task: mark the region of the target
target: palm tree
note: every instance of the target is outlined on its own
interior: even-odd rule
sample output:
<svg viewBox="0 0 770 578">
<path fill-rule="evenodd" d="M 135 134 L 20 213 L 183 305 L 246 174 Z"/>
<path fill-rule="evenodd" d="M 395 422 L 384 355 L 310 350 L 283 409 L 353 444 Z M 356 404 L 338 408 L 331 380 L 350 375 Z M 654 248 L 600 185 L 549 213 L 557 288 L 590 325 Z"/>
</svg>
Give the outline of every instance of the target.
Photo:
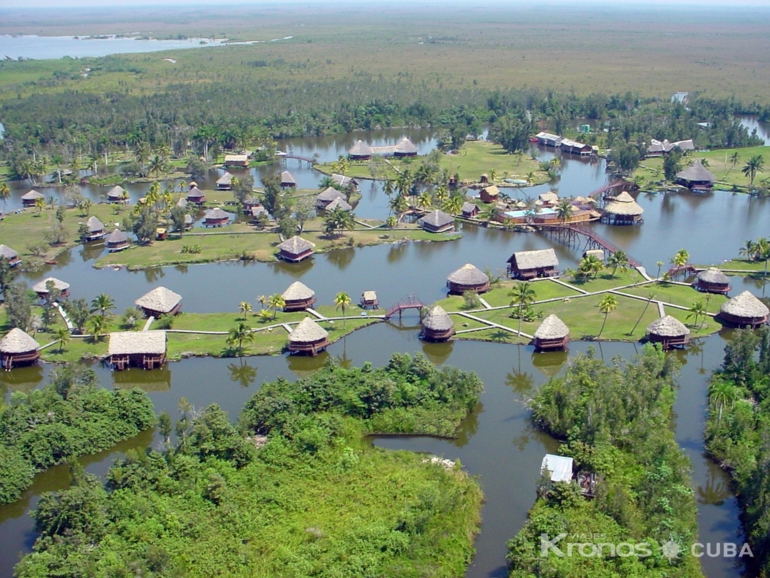
<svg viewBox="0 0 770 578">
<path fill-rule="evenodd" d="M 106 332 L 108 323 L 107 318 L 102 316 L 94 315 L 87 320 L 87 327 L 94 341 L 99 342 Z"/>
<path fill-rule="evenodd" d="M 602 333 L 606 323 L 607 318 L 610 312 L 614 311 L 617 307 L 618 303 L 614 295 L 608 294 L 601 300 L 599 304 L 599 308 L 600 312 L 604 314 L 603 322 L 599 333 L 596 337 L 600 337 Z"/>
<path fill-rule="evenodd" d="M 115 304 L 113 299 L 108 295 L 103 293 L 96 296 L 91 303 L 91 313 L 99 312 L 101 317 L 103 318 L 107 316 L 110 310 L 115 309 Z"/>
<path fill-rule="evenodd" d="M 661 269 L 664 264 L 664 262 L 662 261 L 657 261 L 656 265 L 657 265 L 658 270 L 657 271 L 656 278 L 660 278 L 660 273 Z"/>
<path fill-rule="evenodd" d="M 636 322 L 629 335 L 633 335 L 638 325 L 641 321 L 645 314 L 650 304 L 655 297 L 655 293 L 649 292 L 647 302 L 640 316 Z"/>
<path fill-rule="evenodd" d="M 425 210 L 431 207 L 433 203 L 433 200 L 429 192 L 425 191 L 416 198 L 415 204 L 417 208 Z"/>
<path fill-rule="evenodd" d="M 343 292 L 339 292 L 335 298 L 335 309 L 340 308 L 342 309 L 343 323 L 343 330 L 345 326 L 345 312 L 346 308 L 350 305 L 352 301 L 350 297 L 347 293 Z"/>
<path fill-rule="evenodd" d="M 739 255 L 744 256 L 748 260 L 755 260 L 757 252 L 756 243 L 751 240 L 747 240 L 744 244 L 739 250 Z"/>
<path fill-rule="evenodd" d="M 61 327 L 56 329 L 54 333 L 55 341 L 57 341 L 59 346 L 59 353 L 62 353 L 64 345 L 68 343 L 70 339 L 70 332 L 66 327 L 62 328 Z"/>
<path fill-rule="evenodd" d="M 671 262 L 675 267 L 680 268 L 685 267 L 689 261 L 690 256 L 686 249 L 681 249 L 672 257 Z"/>
<path fill-rule="evenodd" d="M 81 216 L 86 217 L 84 216 L 88 216 L 90 209 L 92 205 L 92 201 L 89 199 L 84 199 L 79 203 L 78 207 L 80 210 Z"/>
<path fill-rule="evenodd" d="M 239 306 L 239 310 L 243 316 L 244 321 L 245 320 L 247 315 L 252 309 L 252 308 L 251 304 L 247 301 L 242 301 Z"/>
<path fill-rule="evenodd" d="M 705 317 L 706 311 L 704 304 L 702 300 L 697 301 L 692 303 L 691 307 L 688 310 L 689 313 L 686 317 L 686 319 L 694 318 L 693 322 L 693 326 L 697 325 L 698 318 L 702 316 Z"/>
<path fill-rule="evenodd" d="M 393 229 L 397 226 L 398 221 L 396 217 L 392 215 L 389 215 L 385 221 L 385 225 L 390 229 L 392 234 Z"/>
<path fill-rule="evenodd" d="M 760 238 L 755 242 L 756 255 L 756 259 L 764 261 L 764 275 L 767 275 L 768 260 L 770 259 L 770 241 L 765 238 Z"/>
<path fill-rule="evenodd" d="M 340 208 L 335 208 L 328 212 L 325 222 L 325 227 L 328 234 L 336 231 L 339 235 L 344 230 L 354 230 L 355 226 L 354 216 L 350 211 L 346 211 Z"/>
<path fill-rule="evenodd" d="M 619 250 L 612 253 L 607 260 L 607 266 L 612 268 L 612 276 L 614 277 L 618 268 L 622 272 L 626 272 L 629 267 L 629 260 L 627 255 L 623 250 Z"/>
<path fill-rule="evenodd" d="M 0 198 L 3 202 L 3 212 L 5 212 L 6 204 L 8 199 L 10 198 L 11 194 L 10 188 L 7 182 L 3 182 L 0 186 Z"/>
<path fill-rule="evenodd" d="M 578 270 L 582 275 L 597 277 L 599 273 L 603 269 L 604 265 L 602 261 L 597 257 L 593 255 L 588 255 L 579 261 Z"/>
<path fill-rule="evenodd" d="M 36 199 L 35 198 L 35 202 L 34 206 L 38 211 L 38 216 L 40 216 L 41 215 L 46 203 L 44 197 L 40 197 Z"/>
<path fill-rule="evenodd" d="M 151 173 L 155 173 L 155 177 L 158 178 L 160 173 L 165 171 L 166 165 L 166 161 L 161 155 L 156 153 L 150 160 L 148 167 L 148 171 Z"/>
<path fill-rule="evenodd" d="M 710 404 L 718 408 L 718 427 L 720 425 L 723 409 L 727 405 L 733 405 L 737 398 L 737 389 L 728 381 L 717 378 L 715 378 L 710 385 L 709 390 L 709 400 Z"/>
<path fill-rule="evenodd" d="M 517 282 L 512 288 L 510 292 L 509 290 L 508 296 L 512 297 L 510 304 L 511 307 L 518 306 L 519 321 L 518 326 L 518 333 L 521 334 L 521 327 L 524 308 L 535 302 L 536 298 L 536 292 L 529 282 Z"/>
<path fill-rule="evenodd" d="M 252 342 L 254 339 L 254 335 L 250 328 L 243 322 L 239 322 L 235 327 L 230 330 L 225 342 L 230 346 L 235 348 L 236 353 L 239 358 L 243 353 L 243 344 Z M 234 347 L 236 343 L 238 347 Z"/>
<path fill-rule="evenodd" d="M 273 310 L 273 319 L 277 318 L 277 310 L 285 308 L 285 301 L 281 294 L 274 294 L 270 296 L 268 304 L 269 308 Z"/>
<path fill-rule="evenodd" d="M 729 161 L 730 163 L 730 168 L 725 175 L 725 178 L 730 171 L 731 170 L 736 166 L 740 159 L 740 156 L 738 152 L 734 152 L 730 157 Z"/>
<path fill-rule="evenodd" d="M 559 220 L 563 224 L 572 216 L 573 212 L 573 207 L 570 203 L 570 199 L 561 199 L 556 209 Z"/>
<path fill-rule="evenodd" d="M 436 199 L 439 203 L 446 203 L 449 199 L 449 193 L 447 188 L 445 185 L 441 185 L 436 188 L 434 195 Z"/>
<path fill-rule="evenodd" d="M 452 215 L 458 215 L 462 210 L 463 205 L 465 201 L 462 195 L 453 195 L 445 201 L 442 206 L 443 210 Z"/>
<path fill-rule="evenodd" d="M 755 177 L 757 173 L 762 172 L 764 160 L 762 155 L 755 155 L 749 159 L 742 169 L 742 173 L 750 178 L 750 186 L 753 186 L 753 182 Z"/>
<path fill-rule="evenodd" d="M 261 309 L 264 309 L 265 304 L 267 301 L 267 297 L 264 295 L 259 295 L 257 299 L 261 307 Z"/>
</svg>

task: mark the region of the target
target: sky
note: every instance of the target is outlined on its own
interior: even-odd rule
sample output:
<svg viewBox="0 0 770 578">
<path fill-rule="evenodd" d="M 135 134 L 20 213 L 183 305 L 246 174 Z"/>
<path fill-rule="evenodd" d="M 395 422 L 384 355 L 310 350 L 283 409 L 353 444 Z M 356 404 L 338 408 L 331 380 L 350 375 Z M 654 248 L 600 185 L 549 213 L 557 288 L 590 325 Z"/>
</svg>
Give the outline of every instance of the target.
<svg viewBox="0 0 770 578">
<path fill-rule="evenodd" d="M 155 0 L 109 0 L 105 7 L 105 0 L 3 0 L 0 4 L 0 8 L 13 8 L 36 9 L 76 7 L 92 7 L 107 8 L 149 5 L 154 7 L 191 5 L 224 6 L 238 4 L 247 4 L 252 6 L 290 4 L 309 4 L 330 6 L 334 4 L 354 3 L 359 6 L 363 4 L 380 4 L 383 0 L 345 0 L 338 2 L 327 0 Z M 730 8 L 741 5 L 746 6 L 761 6 L 770 7 L 770 0 L 623 0 L 619 5 L 617 0 L 571 0 L 541 0 L 541 4 L 568 4 L 572 6 L 606 4 L 616 6 L 634 4 L 678 7 L 689 6 L 702 6 Z M 524 0 L 496 0 L 491 2 L 487 0 L 473 7 L 502 3 L 509 7 L 521 2 L 531 6 L 531 2 Z M 407 3 L 411 5 L 434 5 L 438 6 L 447 4 L 446 0 L 415 0 Z"/>
</svg>

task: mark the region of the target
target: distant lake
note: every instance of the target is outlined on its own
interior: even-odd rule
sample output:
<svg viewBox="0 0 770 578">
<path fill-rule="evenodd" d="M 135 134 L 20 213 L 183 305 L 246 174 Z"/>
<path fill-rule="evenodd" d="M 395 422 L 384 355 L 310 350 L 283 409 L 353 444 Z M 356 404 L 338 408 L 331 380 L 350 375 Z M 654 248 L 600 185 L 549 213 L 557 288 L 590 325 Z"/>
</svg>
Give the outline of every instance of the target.
<svg viewBox="0 0 770 578">
<path fill-rule="evenodd" d="M 139 39 L 134 37 L 117 37 L 113 36 L 94 38 L 67 36 L 42 36 L 26 35 L 20 36 L 0 35 L 0 59 L 7 57 L 14 59 L 22 58 L 29 59 L 58 59 L 64 57 L 80 58 L 85 57 L 99 57 L 123 53 L 138 53 L 217 46 L 223 45 L 226 39 L 207 39 L 197 38 L 170 40 Z"/>
</svg>

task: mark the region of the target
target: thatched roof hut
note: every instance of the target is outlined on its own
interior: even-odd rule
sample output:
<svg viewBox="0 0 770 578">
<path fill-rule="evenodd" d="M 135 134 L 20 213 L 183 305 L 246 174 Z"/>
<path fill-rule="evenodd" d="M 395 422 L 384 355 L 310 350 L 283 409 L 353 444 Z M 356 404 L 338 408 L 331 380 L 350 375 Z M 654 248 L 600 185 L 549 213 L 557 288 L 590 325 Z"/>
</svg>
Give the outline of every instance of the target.
<svg viewBox="0 0 770 578">
<path fill-rule="evenodd" d="M 121 186 L 116 185 L 107 192 L 106 198 L 109 203 L 122 203 L 127 197 L 126 191 Z"/>
<path fill-rule="evenodd" d="M 720 269 L 712 267 L 697 274 L 694 286 L 699 291 L 722 294 L 728 293 L 731 290 L 729 277 L 723 273 Z"/>
<path fill-rule="evenodd" d="M 33 189 L 21 196 L 23 207 L 34 207 L 38 199 L 44 199 L 44 195 Z"/>
<path fill-rule="evenodd" d="M 700 159 L 696 159 L 688 168 L 676 174 L 676 182 L 693 190 L 707 191 L 711 189 L 716 179 L 715 175 L 703 166 Z"/>
<path fill-rule="evenodd" d="M 551 191 L 544 193 L 540 194 L 538 198 L 543 204 L 543 206 L 552 206 L 556 205 L 559 201 L 558 193 Z"/>
<path fill-rule="evenodd" d="M 316 196 L 315 203 L 316 208 L 324 210 L 332 202 L 337 199 L 345 199 L 345 195 L 335 188 L 333 187 L 328 187 Z"/>
<path fill-rule="evenodd" d="M 124 250 L 130 246 L 130 241 L 125 233 L 116 228 L 115 230 L 106 237 L 105 242 L 107 248 L 110 252 L 114 252 Z"/>
<path fill-rule="evenodd" d="M 447 286 L 450 293 L 457 294 L 461 294 L 467 291 L 472 291 L 478 293 L 482 293 L 488 291 L 490 286 L 490 279 L 487 275 L 472 264 L 469 263 L 464 265 L 459 269 L 450 274 L 447 279 Z"/>
<path fill-rule="evenodd" d="M 394 156 L 398 157 L 411 156 L 416 156 L 418 151 L 417 146 L 412 143 L 406 136 L 395 146 Z"/>
<path fill-rule="evenodd" d="M 748 291 L 745 291 L 723 304 L 717 317 L 722 323 L 733 326 L 742 327 L 756 327 L 767 322 L 769 310 L 765 304 Z"/>
<path fill-rule="evenodd" d="M 435 233 L 446 232 L 454 229 L 454 218 L 440 210 L 434 210 L 418 220 L 424 230 Z"/>
<path fill-rule="evenodd" d="M 647 328 L 647 337 L 650 342 L 662 344 L 663 349 L 667 349 L 684 346 L 688 342 L 690 331 L 682 322 L 669 315 L 665 316 L 654 321 Z"/>
<path fill-rule="evenodd" d="M 216 182 L 216 188 L 219 190 L 232 190 L 232 185 L 233 176 L 230 172 L 225 172 Z"/>
<path fill-rule="evenodd" d="M 360 301 L 360 306 L 363 308 L 371 307 L 375 309 L 379 307 L 379 303 L 377 295 L 375 291 L 363 291 Z"/>
<path fill-rule="evenodd" d="M 442 307 L 438 305 L 433 305 L 421 321 L 422 329 L 420 334 L 420 338 L 430 341 L 446 341 L 454 335 L 455 331 L 453 322 L 450 317 Z"/>
<path fill-rule="evenodd" d="M 478 215 L 480 211 L 477 205 L 466 201 L 463 205 L 461 211 L 462 216 L 466 218 L 473 218 Z"/>
<path fill-rule="evenodd" d="M 539 250 L 514 252 L 507 262 L 509 276 L 526 280 L 533 279 L 537 277 L 550 277 L 558 274 L 557 268 L 559 263 L 553 248 Z"/>
<path fill-rule="evenodd" d="M 4 259 L 8 261 L 9 266 L 13 267 L 21 263 L 21 259 L 19 257 L 18 252 L 7 246 L 3 244 L 0 244 L 0 259 Z"/>
<path fill-rule="evenodd" d="M 366 160 L 372 157 L 373 152 L 372 147 L 360 140 L 358 140 L 354 145 L 354 146 L 349 149 L 348 154 L 351 160 Z"/>
<path fill-rule="evenodd" d="M 299 281 L 295 281 L 283 292 L 282 296 L 284 300 L 285 304 L 283 309 L 285 312 L 305 310 L 311 307 L 316 301 L 314 291 Z"/>
<path fill-rule="evenodd" d="M 297 183 L 293 175 L 288 171 L 281 171 L 281 180 L 280 187 L 296 187 Z"/>
<path fill-rule="evenodd" d="M 485 187 L 480 190 L 479 196 L 480 200 L 486 203 L 491 203 L 496 202 L 498 198 L 500 193 L 499 189 L 496 185 L 492 184 Z"/>
<path fill-rule="evenodd" d="M 292 262 L 298 262 L 312 255 L 315 244 L 298 236 L 294 236 L 277 245 L 279 251 L 277 256 L 281 259 Z"/>
<path fill-rule="evenodd" d="M 104 237 L 105 233 L 105 229 L 103 223 L 95 216 L 90 216 L 86 222 L 86 225 L 89 231 L 86 237 L 86 241 L 91 241 L 100 239 Z"/>
<path fill-rule="evenodd" d="M 37 293 L 39 297 L 43 297 L 49 293 L 48 286 L 48 282 L 52 282 L 55 289 L 59 291 L 61 296 L 65 297 L 69 295 L 70 284 L 53 277 L 49 277 L 33 285 L 32 289 Z"/>
<path fill-rule="evenodd" d="M 228 224 L 230 220 L 230 214 L 218 207 L 207 211 L 204 213 L 204 226 L 213 226 L 217 227 Z"/>
<path fill-rule="evenodd" d="M 196 186 L 192 186 L 189 190 L 186 197 L 187 202 L 199 205 L 203 204 L 205 201 L 205 194 Z"/>
<path fill-rule="evenodd" d="M 179 198 L 175 206 L 186 209 L 188 205 L 188 202 L 186 198 Z"/>
<path fill-rule="evenodd" d="M 175 315 L 180 311 L 182 304 L 182 296 L 162 286 L 158 286 L 135 301 L 135 305 L 141 309 L 147 317 L 159 317 L 162 315 Z"/>
<path fill-rule="evenodd" d="M 641 216 L 644 210 L 627 191 L 623 191 L 615 197 L 605 206 L 601 222 L 613 225 L 621 225 L 636 224 L 641 222 Z"/>
<path fill-rule="evenodd" d="M 325 208 L 326 211 L 331 211 L 337 209 L 348 212 L 352 210 L 352 206 L 343 198 L 336 198 L 328 204 Z"/>
<path fill-rule="evenodd" d="M 226 154 L 224 159 L 223 166 L 248 167 L 250 160 L 250 154 Z"/>
<path fill-rule="evenodd" d="M 561 350 L 565 349 L 569 341 L 570 335 L 569 329 L 563 321 L 555 315 L 552 314 L 545 318 L 534 334 L 534 338 L 533 343 L 537 351 L 548 351 Z"/>
<path fill-rule="evenodd" d="M 113 368 L 121 370 L 133 365 L 144 369 L 152 369 L 163 364 L 166 358 L 166 332 L 161 330 L 152 331 L 130 332 L 120 332 L 110 333 L 109 338 L 108 352 L 109 362 Z"/>
<path fill-rule="evenodd" d="M 36 363 L 40 356 L 39 348 L 40 344 L 25 332 L 18 328 L 12 328 L 0 341 L 0 362 L 5 369 L 9 370 L 16 366 L 31 365 Z"/>
<path fill-rule="evenodd" d="M 306 353 L 311 355 L 315 355 L 325 349 L 330 344 L 328 338 L 328 332 L 315 322 L 312 318 L 305 317 L 293 330 L 289 335 L 288 351 L 291 353 Z"/>
</svg>

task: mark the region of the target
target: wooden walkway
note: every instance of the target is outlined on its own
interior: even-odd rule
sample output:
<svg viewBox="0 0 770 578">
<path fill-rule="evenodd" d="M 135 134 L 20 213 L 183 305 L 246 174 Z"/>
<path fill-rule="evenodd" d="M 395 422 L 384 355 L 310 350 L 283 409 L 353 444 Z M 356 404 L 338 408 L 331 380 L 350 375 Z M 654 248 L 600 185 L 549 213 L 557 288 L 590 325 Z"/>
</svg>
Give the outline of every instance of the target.
<svg viewBox="0 0 770 578">
<path fill-rule="evenodd" d="M 541 224 L 533 225 L 542 233 L 549 234 L 557 240 L 569 246 L 574 245 L 578 245 L 585 239 L 585 250 L 594 249 L 602 249 L 610 253 L 614 253 L 620 250 L 617 247 L 604 238 L 599 235 L 592 229 L 577 223 L 565 223 L 563 224 Z M 631 266 L 635 268 L 642 266 L 640 262 L 627 255 L 628 261 Z"/>
<path fill-rule="evenodd" d="M 279 158 L 288 160 L 289 159 L 297 160 L 301 162 L 306 162 L 313 165 L 317 164 L 317 160 L 311 157 L 301 156 L 303 155 L 290 154 L 286 154 L 282 155 L 281 154 Z"/>
<path fill-rule="evenodd" d="M 589 198 L 603 197 L 605 193 L 617 188 L 624 186 L 628 186 L 631 184 L 624 180 L 620 180 L 606 185 L 588 194 Z"/>
<path fill-rule="evenodd" d="M 420 300 L 413 294 L 404 298 L 388 310 L 384 317 L 385 320 L 388 320 L 397 313 L 398 313 L 400 319 L 404 310 L 415 309 L 420 310 L 427 305 Z"/>
</svg>

